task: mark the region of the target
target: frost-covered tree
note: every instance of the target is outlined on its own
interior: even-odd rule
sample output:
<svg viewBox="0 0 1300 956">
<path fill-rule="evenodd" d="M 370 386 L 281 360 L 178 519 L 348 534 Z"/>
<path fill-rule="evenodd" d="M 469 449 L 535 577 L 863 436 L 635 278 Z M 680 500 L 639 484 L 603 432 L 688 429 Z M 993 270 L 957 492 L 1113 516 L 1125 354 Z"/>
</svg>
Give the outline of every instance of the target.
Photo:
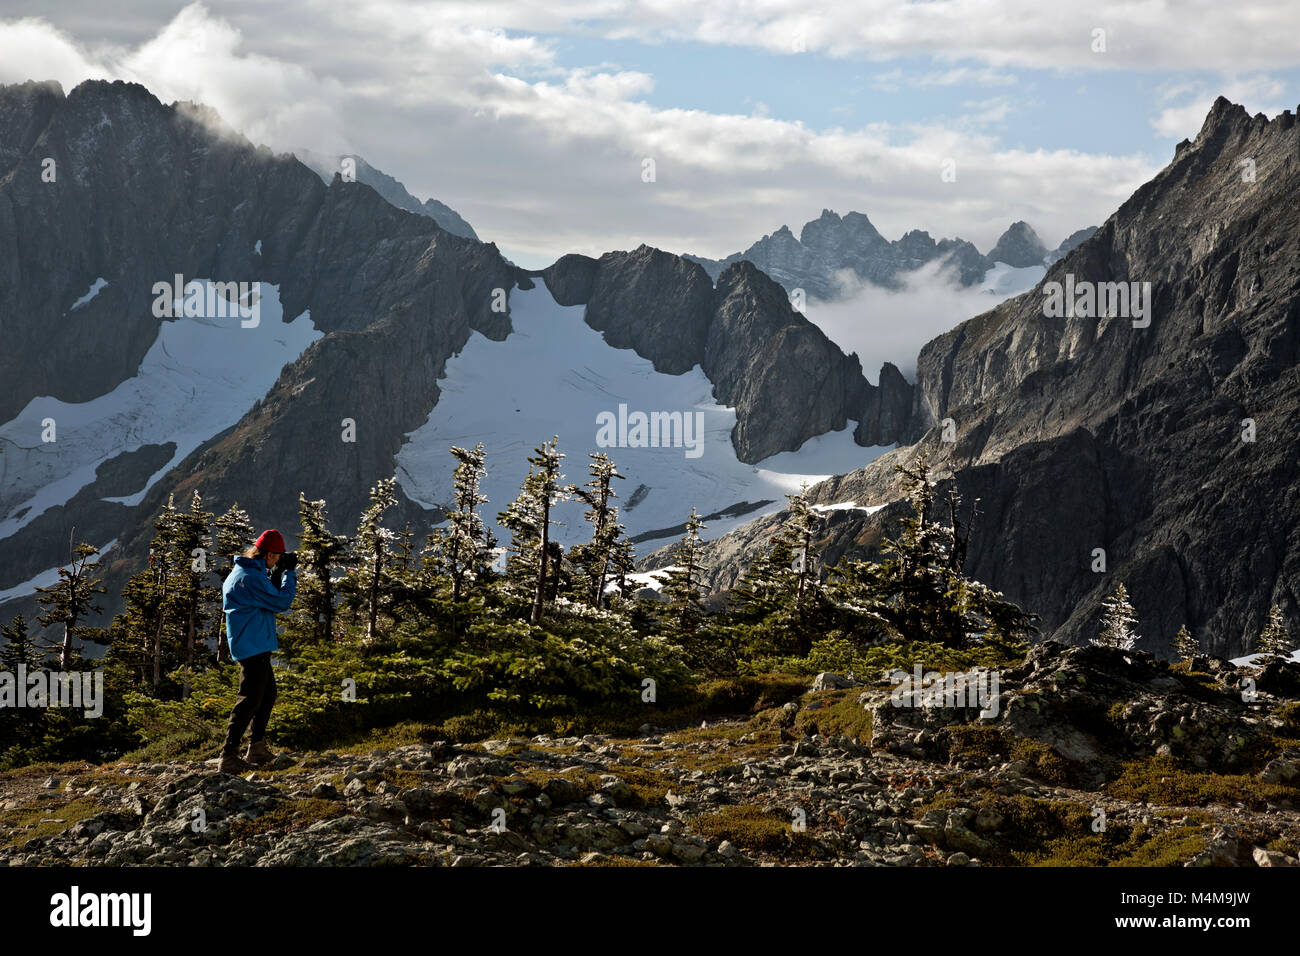
<svg viewBox="0 0 1300 956">
<path fill-rule="evenodd" d="M 1172 643 L 1172 648 L 1182 662 L 1189 660 L 1200 652 L 1199 646 L 1190 633 L 1185 623 L 1177 631 Z"/>
<path fill-rule="evenodd" d="M 591 477 L 585 485 L 574 490 L 575 496 L 589 506 L 583 516 L 593 527 L 592 541 L 573 547 L 570 559 L 582 570 L 586 583 L 586 596 L 592 606 L 599 607 L 609 575 L 612 551 L 624 528 L 618 521 L 618 508 L 611 503 L 617 496 L 612 487 L 612 479 L 625 479 L 605 453 L 591 453 L 588 457 L 592 459 L 589 469 Z"/>
<path fill-rule="evenodd" d="M 384 590 L 390 556 L 391 543 L 395 536 L 392 531 L 382 526 L 383 517 L 386 511 L 397 505 L 396 488 L 397 478 L 379 479 L 370 492 L 370 505 L 363 514 L 356 536 L 356 548 L 367 606 L 367 625 L 365 643 L 372 647 L 378 640 L 377 626 L 381 595 Z"/>
<path fill-rule="evenodd" d="M 532 600 L 529 621 L 533 624 L 540 623 L 546 598 L 548 573 L 554 556 L 550 540 L 551 513 L 554 506 L 572 496 L 573 487 L 562 484 L 561 463 L 565 455 L 558 451 L 558 435 L 534 449 L 534 455 L 528 457 L 530 469 L 517 498 L 497 519 L 512 532 L 511 550 L 513 554 L 511 576 L 517 582 L 525 571 L 532 580 Z"/>
<path fill-rule="evenodd" d="M 234 567 L 234 558 L 254 541 L 254 531 L 249 514 L 241 509 L 236 500 L 227 511 L 214 519 L 215 536 L 218 555 L 216 570 L 223 580 Z M 231 662 L 224 622 L 224 614 L 214 617 L 213 630 L 216 640 L 218 663 L 227 663 Z"/>
<path fill-rule="evenodd" d="M 1122 650 L 1131 650 L 1136 646 L 1139 636 L 1136 631 L 1139 622 L 1124 585 L 1120 583 L 1115 591 L 1103 604 L 1103 614 L 1100 633 L 1093 643 Z"/>
<path fill-rule="evenodd" d="M 1295 649 L 1295 642 L 1290 638 L 1281 607 L 1275 604 L 1270 609 L 1265 626 L 1261 632 L 1256 645 L 1258 652 L 1280 660 L 1288 660 Z"/>
<path fill-rule="evenodd" d="M 936 518 L 935 493 L 925 455 L 920 455 L 910 466 L 900 464 L 894 468 L 908 483 L 912 514 L 902 520 L 899 535 L 882 540 L 882 561 L 844 559 L 833 568 L 826 594 L 838 626 L 863 644 L 882 638 L 905 641 L 937 642 L 954 649 L 976 644 L 1018 642 L 1034 633 L 1036 617 L 1004 599 L 1002 594 L 964 576 L 964 557 L 976 509 L 964 525 L 957 520 L 958 499 L 954 490 L 947 497 L 948 524 Z"/>
<path fill-rule="evenodd" d="M 486 476 L 484 447 L 480 441 L 472 451 L 452 445 L 450 452 L 457 462 L 454 474 L 454 490 L 452 508 L 448 516 L 448 526 L 440 543 L 441 566 L 451 581 L 453 603 L 459 602 L 490 566 L 490 552 L 493 542 L 477 509 L 489 500 L 480 490 Z"/>
<path fill-rule="evenodd" d="M 335 603 L 333 572 L 335 564 L 345 558 L 349 547 L 348 536 L 334 534 L 329 530 L 325 499 L 309 500 L 300 491 L 299 506 L 300 530 L 298 551 L 299 579 L 296 602 L 309 619 L 316 642 L 321 643 L 332 639 L 334 633 Z"/>
</svg>

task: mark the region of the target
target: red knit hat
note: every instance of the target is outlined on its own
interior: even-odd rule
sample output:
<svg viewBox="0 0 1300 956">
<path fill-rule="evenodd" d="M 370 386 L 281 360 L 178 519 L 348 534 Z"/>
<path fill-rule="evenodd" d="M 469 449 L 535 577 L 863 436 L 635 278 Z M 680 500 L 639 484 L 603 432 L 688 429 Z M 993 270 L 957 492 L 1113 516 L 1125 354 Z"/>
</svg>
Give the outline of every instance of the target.
<svg viewBox="0 0 1300 956">
<path fill-rule="evenodd" d="M 270 553 L 278 553 L 282 554 L 286 551 L 284 539 L 279 531 L 275 529 L 269 529 L 256 539 L 255 546 L 260 550 Z"/>
</svg>

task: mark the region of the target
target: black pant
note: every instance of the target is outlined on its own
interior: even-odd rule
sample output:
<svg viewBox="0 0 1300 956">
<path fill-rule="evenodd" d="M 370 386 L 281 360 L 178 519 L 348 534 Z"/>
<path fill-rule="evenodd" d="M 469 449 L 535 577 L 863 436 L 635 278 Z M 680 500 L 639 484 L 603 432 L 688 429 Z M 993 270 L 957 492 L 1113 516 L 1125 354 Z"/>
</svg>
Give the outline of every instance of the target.
<svg viewBox="0 0 1300 956">
<path fill-rule="evenodd" d="M 237 699 L 230 717 L 224 752 L 237 752 L 244 733 L 251 721 L 250 742 L 258 742 L 264 739 L 271 712 L 277 693 L 271 660 L 272 652 L 268 651 L 240 661 L 241 676 Z"/>
</svg>

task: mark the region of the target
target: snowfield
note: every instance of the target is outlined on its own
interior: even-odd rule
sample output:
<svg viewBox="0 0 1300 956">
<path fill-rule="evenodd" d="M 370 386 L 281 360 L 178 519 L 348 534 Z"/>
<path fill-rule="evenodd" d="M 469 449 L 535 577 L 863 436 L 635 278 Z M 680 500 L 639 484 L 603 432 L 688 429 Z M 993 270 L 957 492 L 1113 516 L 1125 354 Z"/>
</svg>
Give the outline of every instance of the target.
<svg viewBox="0 0 1300 956">
<path fill-rule="evenodd" d="M 109 284 L 104 278 L 101 277 L 96 279 L 89 289 L 88 292 L 71 305 L 67 312 L 74 311 L 91 301 L 99 292 Z"/>
<path fill-rule="evenodd" d="M 51 587 L 59 582 L 59 574 L 60 568 L 57 566 L 41 572 L 23 583 L 14 586 L 0 591 L 0 604 L 16 598 L 35 596 L 37 587 Z M 116 545 L 118 539 L 114 538 L 106 544 L 100 547 L 98 555 L 92 558 L 93 562 L 100 560 Z"/>
<path fill-rule="evenodd" d="M 639 555 L 678 537 L 692 506 L 705 516 L 744 502 L 770 502 L 752 511 L 708 521 L 704 537 L 710 540 L 752 519 L 785 507 L 785 494 L 833 475 L 859 468 L 893 446 L 863 448 L 852 441 L 853 426 L 808 440 L 798 451 L 778 454 L 752 466 L 738 461 L 729 437 L 736 421 L 735 411 L 714 402 L 711 384 L 698 366 L 679 377 L 660 373 L 632 350 L 614 350 L 583 321 L 585 306 L 562 307 L 555 302 L 539 276 L 533 290 L 512 289 L 510 304 L 514 331 L 501 343 L 474 333 L 462 352 L 448 361 L 438 401 L 425 424 L 409 434 L 396 459 L 396 476 L 408 496 L 430 508 L 451 502 L 453 460 L 447 449 L 453 444 L 469 447 L 482 440 L 487 455 L 484 493 L 491 501 L 481 511 L 503 544 L 509 536 L 494 520 L 517 495 L 534 446 L 558 434 L 566 482 L 582 484 L 587 478 L 588 453 L 605 451 L 627 479 L 615 482 L 621 519 L 630 536 L 664 532 L 637 545 Z M 617 414 L 621 403 L 631 411 L 703 413 L 704 443 L 702 456 L 689 459 L 685 447 L 597 447 L 597 416 L 604 411 Z M 590 537 L 582 505 L 566 501 L 556 509 L 556 539 L 567 546 Z"/>
<path fill-rule="evenodd" d="M 1033 288 L 1044 278 L 1047 268 L 1041 265 L 1022 267 L 1014 267 L 1004 262 L 997 262 L 987 272 L 979 287 L 980 291 L 995 296 L 999 302 L 1018 295 Z"/>
<path fill-rule="evenodd" d="M 233 424 L 272 387 L 284 365 L 296 359 L 311 342 L 321 337 L 306 312 L 284 325 L 277 287 L 262 284 L 262 321 L 256 327 L 242 328 L 238 316 L 226 319 L 186 318 L 160 322 L 158 334 L 135 375 L 106 394 L 85 403 L 67 403 L 48 396 L 34 398 L 14 419 L 0 427 L 0 441 L 5 447 L 0 462 L 0 538 L 7 537 L 51 507 L 65 503 L 94 480 L 96 467 L 108 458 L 148 445 L 176 441 L 175 455 L 134 494 L 109 500 L 135 505 L 154 482 L 208 438 Z M 44 419 L 55 420 L 55 442 L 43 442 Z"/>
</svg>

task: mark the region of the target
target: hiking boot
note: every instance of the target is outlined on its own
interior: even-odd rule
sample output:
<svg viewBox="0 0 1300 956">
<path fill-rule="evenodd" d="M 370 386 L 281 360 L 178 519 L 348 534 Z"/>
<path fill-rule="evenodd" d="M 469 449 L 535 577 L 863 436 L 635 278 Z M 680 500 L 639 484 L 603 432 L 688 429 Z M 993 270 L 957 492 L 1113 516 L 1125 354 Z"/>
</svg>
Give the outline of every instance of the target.
<svg viewBox="0 0 1300 956">
<path fill-rule="evenodd" d="M 237 752 L 222 752 L 218 772 L 236 775 L 242 775 L 255 769 L 251 764 L 240 758 Z"/>
<path fill-rule="evenodd" d="M 272 762 L 278 755 L 271 751 L 265 741 L 261 740 L 249 743 L 243 759 L 253 766 L 261 765 Z"/>
</svg>

